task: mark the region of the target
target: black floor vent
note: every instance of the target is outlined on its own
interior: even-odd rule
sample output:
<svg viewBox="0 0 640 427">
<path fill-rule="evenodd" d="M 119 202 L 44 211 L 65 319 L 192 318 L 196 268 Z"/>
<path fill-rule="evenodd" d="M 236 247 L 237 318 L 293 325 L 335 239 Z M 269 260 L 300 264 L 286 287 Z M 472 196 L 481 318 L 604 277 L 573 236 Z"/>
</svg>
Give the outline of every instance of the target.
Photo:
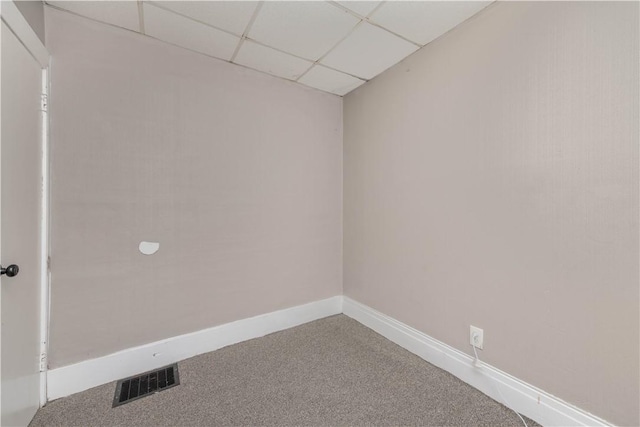
<svg viewBox="0 0 640 427">
<path fill-rule="evenodd" d="M 116 388 L 112 408 L 170 388 L 179 385 L 179 377 L 177 364 L 173 364 L 159 369 L 124 379 L 118 381 Z"/>
</svg>

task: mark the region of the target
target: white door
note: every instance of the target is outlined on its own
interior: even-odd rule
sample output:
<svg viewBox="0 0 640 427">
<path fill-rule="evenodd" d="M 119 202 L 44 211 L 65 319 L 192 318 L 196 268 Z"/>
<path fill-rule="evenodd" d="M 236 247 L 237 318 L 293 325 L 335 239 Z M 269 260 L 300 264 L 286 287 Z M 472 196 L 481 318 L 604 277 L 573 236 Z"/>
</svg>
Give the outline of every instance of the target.
<svg viewBox="0 0 640 427">
<path fill-rule="evenodd" d="M 41 154 L 42 146 L 41 116 L 42 68 L 3 20 L 1 29 L 0 88 L 0 161 L 0 262 L 4 268 L 13 264 L 18 265 L 19 273 L 11 278 L 6 274 L 0 275 L 1 357 L 1 407 L 1 426 L 26 426 L 31 420 L 39 406 L 40 394 L 39 356 L 40 352 L 40 233 L 42 187 Z"/>
</svg>

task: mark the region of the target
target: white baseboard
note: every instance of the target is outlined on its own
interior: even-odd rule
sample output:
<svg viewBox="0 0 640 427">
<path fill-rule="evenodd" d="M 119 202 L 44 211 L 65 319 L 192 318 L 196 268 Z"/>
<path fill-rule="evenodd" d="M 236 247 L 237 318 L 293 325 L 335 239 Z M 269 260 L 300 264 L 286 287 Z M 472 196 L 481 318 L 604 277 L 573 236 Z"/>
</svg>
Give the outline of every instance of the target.
<svg viewBox="0 0 640 427">
<path fill-rule="evenodd" d="M 487 364 L 483 363 L 477 368 L 474 364 L 474 359 L 468 355 L 394 319 L 344 296 L 343 309 L 344 314 L 354 319 L 390 340 L 436 366 L 450 373 L 499 402 L 506 400 L 511 408 L 544 426 L 607 426 L 611 424 L 585 411 L 580 409 Z"/>
<path fill-rule="evenodd" d="M 51 400 L 70 395 L 100 385 L 176 362 L 230 345 L 269 334 L 333 315 L 343 313 L 436 366 L 454 375 L 499 402 L 507 401 L 509 407 L 545 426 L 610 426 L 611 424 L 554 396 L 524 382 L 485 363 L 476 368 L 472 357 L 386 315 L 347 297 L 338 296 L 238 321 L 125 350 L 105 356 L 54 369 L 47 372 L 47 397 Z"/>
<path fill-rule="evenodd" d="M 331 298 L 253 317 L 195 332 L 132 348 L 101 357 L 54 369 L 47 371 L 47 398 L 51 400 L 63 397 L 126 377 L 157 368 L 230 345 L 300 325 L 311 321 L 342 313 L 342 296 L 336 296 Z"/>
</svg>

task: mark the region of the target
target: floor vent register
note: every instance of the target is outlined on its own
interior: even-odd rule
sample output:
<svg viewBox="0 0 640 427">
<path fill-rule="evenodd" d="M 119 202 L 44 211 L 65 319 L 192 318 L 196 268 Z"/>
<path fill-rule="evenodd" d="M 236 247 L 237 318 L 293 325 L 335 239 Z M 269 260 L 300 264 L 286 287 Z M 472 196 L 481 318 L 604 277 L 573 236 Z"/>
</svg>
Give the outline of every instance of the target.
<svg viewBox="0 0 640 427">
<path fill-rule="evenodd" d="M 177 363 L 165 367 L 127 378 L 118 381 L 116 387 L 113 403 L 113 408 L 155 393 L 166 390 L 175 386 L 179 385 L 179 376 Z"/>
</svg>

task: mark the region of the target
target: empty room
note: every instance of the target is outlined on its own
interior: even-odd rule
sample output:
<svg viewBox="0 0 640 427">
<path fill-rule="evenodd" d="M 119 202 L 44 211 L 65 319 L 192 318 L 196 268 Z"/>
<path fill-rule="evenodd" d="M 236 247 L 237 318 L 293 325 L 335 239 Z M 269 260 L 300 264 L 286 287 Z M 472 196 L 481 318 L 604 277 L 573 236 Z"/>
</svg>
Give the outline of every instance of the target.
<svg viewBox="0 0 640 427">
<path fill-rule="evenodd" d="M 5 426 L 640 426 L 640 1 L 147 1 L 0 0 L 0 351 L 0 425 Z"/>
</svg>

